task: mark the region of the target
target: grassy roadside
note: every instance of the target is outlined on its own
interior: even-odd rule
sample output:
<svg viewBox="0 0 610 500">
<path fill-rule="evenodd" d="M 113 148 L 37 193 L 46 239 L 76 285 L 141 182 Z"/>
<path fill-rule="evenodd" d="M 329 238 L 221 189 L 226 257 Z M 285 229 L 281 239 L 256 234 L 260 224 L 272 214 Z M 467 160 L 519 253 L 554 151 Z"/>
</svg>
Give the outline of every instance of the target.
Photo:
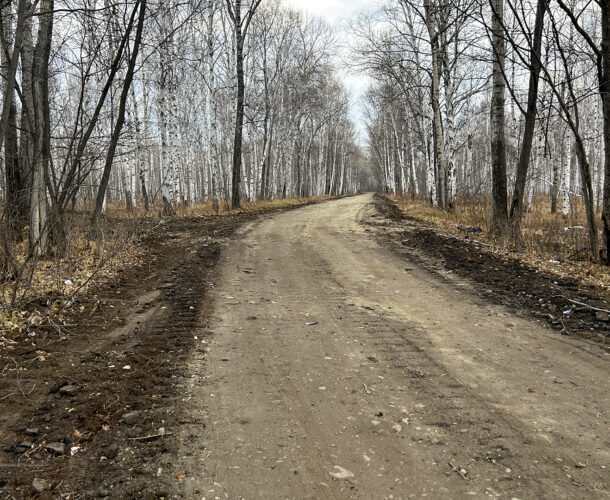
<svg viewBox="0 0 610 500">
<path fill-rule="evenodd" d="M 590 274 L 586 274 L 587 264 L 574 262 L 539 266 L 522 252 L 505 250 L 496 242 L 488 243 L 484 233 L 466 233 L 443 220 L 433 222 L 398 206 L 392 198 L 382 195 L 377 198 L 377 209 L 388 221 L 380 235 L 380 242 L 406 261 L 415 263 L 443 280 L 456 280 L 461 283 L 467 283 L 471 294 L 482 299 L 486 303 L 499 305 L 522 317 L 547 324 L 549 328 L 565 336 L 576 336 L 599 343 L 610 353 L 610 295 L 607 288 L 607 272 L 604 268 L 594 269 Z M 603 277 L 593 279 L 597 272 Z"/>
<path fill-rule="evenodd" d="M 550 201 L 544 197 L 537 198 L 529 212 L 525 216 L 523 222 L 523 248 L 510 247 L 506 241 L 499 241 L 488 234 L 490 206 L 487 198 L 474 198 L 457 203 L 453 210 L 447 212 L 431 206 L 423 200 L 411 200 L 407 198 L 384 195 L 387 200 L 396 205 L 404 216 L 445 235 L 471 242 L 479 251 L 513 259 L 562 279 L 576 280 L 584 285 L 593 287 L 605 296 L 610 296 L 610 270 L 605 266 L 593 264 L 588 259 L 587 253 L 588 245 L 584 212 L 579 203 L 573 204 L 568 218 L 563 218 L 560 213 L 550 214 Z"/>
</svg>

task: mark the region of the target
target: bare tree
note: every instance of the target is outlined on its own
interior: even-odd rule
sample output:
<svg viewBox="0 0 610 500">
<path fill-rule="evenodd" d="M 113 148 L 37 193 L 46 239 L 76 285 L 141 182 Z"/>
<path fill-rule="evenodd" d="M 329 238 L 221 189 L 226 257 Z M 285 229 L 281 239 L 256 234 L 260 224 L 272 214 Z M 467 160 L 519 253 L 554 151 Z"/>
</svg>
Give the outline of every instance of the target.
<svg viewBox="0 0 610 500">
<path fill-rule="evenodd" d="M 146 11 L 146 0 L 138 0 L 134 6 L 134 11 L 139 8 L 138 22 L 135 36 L 127 70 L 122 86 L 118 114 L 113 130 L 109 147 L 107 153 L 102 177 L 96 199 L 95 207 L 92 218 L 92 225 L 95 229 L 102 211 L 103 202 L 105 197 L 111 170 L 117 146 L 125 120 L 125 116 L 127 100 L 132 83 L 140 45 L 142 40 L 142 36 Z"/>
<path fill-rule="evenodd" d="M 507 209 L 506 148 L 504 128 L 505 124 L 505 56 L 504 19 L 504 0 L 490 0 L 492 21 L 491 22 L 491 42 L 493 62 L 492 82 L 491 115 L 490 121 L 491 137 L 492 192 L 491 227 L 491 231 L 498 236 L 503 236 L 505 232 L 508 218 Z"/>
<path fill-rule="evenodd" d="M 244 16 L 242 17 L 242 0 L 227 0 L 227 9 L 234 26 L 235 48 L 236 77 L 237 81 L 235 123 L 235 131 L 233 147 L 232 178 L 232 204 L 235 209 L 241 207 L 240 195 L 240 191 L 242 160 L 242 146 L 244 115 L 244 98 L 245 92 L 244 69 L 244 43 L 250 24 L 255 13 L 262 0 L 252 0 Z"/>
<path fill-rule="evenodd" d="M 523 215 L 524 206 L 523 202 L 527 176 L 535 130 L 537 111 L 538 89 L 542 62 L 541 57 L 544 18 L 547 7 L 547 0 L 537 0 L 537 6 L 535 24 L 530 53 L 530 70 L 527 106 L 522 142 L 516 174 L 515 186 L 510 210 L 511 236 L 517 240 L 521 240 L 521 223 Z"/>
</svg>

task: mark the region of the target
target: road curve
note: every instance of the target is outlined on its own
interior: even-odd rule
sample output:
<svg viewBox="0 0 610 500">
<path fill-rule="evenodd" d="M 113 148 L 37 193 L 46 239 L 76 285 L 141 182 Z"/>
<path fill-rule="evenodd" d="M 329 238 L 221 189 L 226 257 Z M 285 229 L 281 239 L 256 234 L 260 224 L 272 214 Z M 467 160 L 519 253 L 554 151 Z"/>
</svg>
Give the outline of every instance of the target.
<svg viewBox="0 0 610 500">
<path fill-rule="evenodd" d="M 213 291 L 213 334 L 206 360 L 192 359 L 191 367 L 194 377 L 187 401 L 195 423 L 203 417 L 207 425 L 185 424 L 181 457 L 189 478 L 184 483 L 187 498 L 507 498 L 511 499 L 608 498 L 608 470 L 610 459 L 608 357 L 593 345 L 563 338 L 496 305 L 487 304 L 470 292 L 468 283 L 436 277 L 379 245 L 374 226 L 365 223 L 379 220 L 370 194 L 323 203 L 269 217 L 245 227 L 224 252 L 218 287 Z"/>
</svg>

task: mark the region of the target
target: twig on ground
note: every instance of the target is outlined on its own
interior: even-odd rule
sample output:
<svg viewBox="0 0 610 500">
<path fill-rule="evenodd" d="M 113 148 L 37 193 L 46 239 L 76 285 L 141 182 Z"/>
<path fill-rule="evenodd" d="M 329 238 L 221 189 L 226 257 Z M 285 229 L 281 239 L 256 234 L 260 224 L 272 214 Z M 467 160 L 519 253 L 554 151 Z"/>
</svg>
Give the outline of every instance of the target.
<svg viewBox="0 0 610 500">
<path fill-rule="evenodd" d="M 584 247 L 580 249 L 568 256 L 567 259 L 569 260 L 587 250 L 588 250 L 588 247 Z"/>
<path fill-rule="evenodd" d="M 458 473 L 464 480 L 468 480 L 467 476 L 464 474 L 460 468 L 455 466 L 450 460 L 448 463 L 452 468 L 452 470 Z"/>
<path fill-rule="evenodd" d="M 158 434 L 154 434 L 150 435 L 131 438 L 127 438 L 128 440 L 137 441 L 141 441 L 152 440 L 158 438 L 172 435 L 171 431 L 166 433 Z"/>
<path fill-rule="evenodd" d="M 610 314 L 610 310 L 609 310 L 588 305 L 588 304 L 571 299 L 568 298 L 567 300 L 572 303 L 592 310 L 600 312 L 604 312 Z"/>
<path fill-rule="evenodd" d="M 15 365 L 16 371 L 16 382 L 19 389 L 24 398 L 24 399 L 28 399 L 20 384 L 19 370 L 19 366 L 14 358 L 8 358 L 12 360 Z"/>
<path fill-rule="evenodd" d="M 495 249 L 497 250 L 504 251 L 502 247 L 495 245 L 485 243 L 475 239 L 469 239 L 461 238 L 454 236 L 453 237 L 455 238 L 459 241 L 464 243 L 468 243 L 482 246 Z"/>
<path fill-rule="evenodd" d="M 56 329 L 59 334 L 61 335 L 63 334 L 68 335 L 71 333 L 65 327 L 56 323 L 49 317 L 47 319 L 50 326 L 51 326 Z M 77 326 L 75 325 L 69 325 L 72 326 Z"/>
</svg>

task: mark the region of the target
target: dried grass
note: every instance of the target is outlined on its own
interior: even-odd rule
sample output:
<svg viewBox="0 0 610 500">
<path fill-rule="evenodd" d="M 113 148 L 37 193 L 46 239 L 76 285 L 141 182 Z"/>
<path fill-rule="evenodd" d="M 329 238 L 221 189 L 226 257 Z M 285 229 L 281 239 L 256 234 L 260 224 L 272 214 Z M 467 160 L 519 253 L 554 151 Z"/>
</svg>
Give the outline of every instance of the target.
<svg viewBox="0 0 610 500">
<path fill-rule="evenodd" d="M 66 243 L 64 253 L 59 254 L 52 250 L 49 255 L 42 259 L 27 259 L 27 239 L 11 245 L 12 258 L 17 265 L 13 267 L 13 275 L 0 284 L 0 322 L 4 328 L 24 330 L 28 326 L 26 320 L 29 314 L 22 310 L 33 311 L 32 306 L 45 309 L 49 314 L 67 307 L 78 307 L 78 298 L 87 292 L 90 287 L 114 279 L 128 266 L 136 265 L 142 261 L 144 253 L 135 237 L 138 229 L 134 222 L 118 224 L 103 224 L 101 238 L 93 241 L 88 235 L 90 219 L 88 215 L 80 214 L 71 214 L 66 221 Z M 19 275 L 14 272 L 15 267 L 23 272 Z"/>
<path fill-rule="evenodd" d="M 551 214 L 551 201 L 549 196 L 537 196 L 533 201 L 531 210 L 525 214 L 522 225 L 523 245 L 520 249 L 511 247 L 508 241 L 499 241 L 489 236 L 490 200 L 486 197 L 462 198 L 455 203 L 453 209 L 447 212 L 430 206 L 425 200 L 413 200 L 403 197 L 390 197 L 406 214 L 429 226 L 453 236 L 475 240 L 491 245 L 486 251 L 505 254 L 562 278 L 571 278 L 604 291 L 610 290 L 610 270 L 605 266 L 591 264 L 584 208 L 580 199 L 575 197 L 572 201 L 570 213 L 566 219 L 561 215 L 561 200 L 558 201 L 558 213 Z M 458 229 L 459 226 L 479 227 L 483 232 L 474 234 Z M 601 227 L 601 217 L 598 216 L 598 227 Z"/>
<path fill-rule="evenodd" d="M 307 203 L 323 201 L 333 197 L 325 195 L 315 197 L 280 199 L 265 201 L 243 201 L 241 209 L 233 210 L 227 201 L 219 201 L 219 208 L 218 213 L 215 212 L 211 202 L 200 202 L 190 205 L 181 204 L 177 207 L 175 217 L 189 217 L 223 215 L 268 211 L 299 206 Z M 106 211 L 108 218 L 117 219 L 168 218 L 163 213 L 163 203 L 159 200 L 155 200 L 151 205 L 147 213 L 140 202 L 135 210 L 127 211 L 124 202 L 119 202 L 108 204 Z"/>
<path fill-rule="evenodd" d="M 18 268 L 26 264 L 22 276 L 11 276 L 5 281 L 0 283 L 0 330 L 13 330 L 24 331 L 28 326 L 29 311 L 42 307 L 51 315 L 67 305 L 78 308 L 78 297 L 82 296 L 92 287 L 114 280 L 127 268 L 140 264 L 145 258 L 145 252 L 137 241 L 147 221 L 154 224 L 154 220 L 160 218 L 169 219 L 162 215 L 162 204 L 156 201 L 146 213 L 140 202 L 136 210 L 127 211 L 124 203 L 108 203 L 106 214 L 99 227 L 99 237 L 95 239 L 90 238 L 90 212 L 87 206 L 81 207 L 83 211 L 67 215 L 65 224 L 67 245 L 62 255 L 52 253 L 41 260 L 27 261 L 27 237 L 22 242 L 9 244 L 11 258 Z M 180 206 L 175 217 L 207 217 L 235 215 L 241 213 L 264 212 L 293 207 L 330 198 L 329 195 L 311 198 L 278 200 L 257 202 L 244 202 L 241 210 L 231 210 L 226 203 L 221 203 L 217 215 L 211 203 L 200 203 L 190 206 Z"/>
</svg>

